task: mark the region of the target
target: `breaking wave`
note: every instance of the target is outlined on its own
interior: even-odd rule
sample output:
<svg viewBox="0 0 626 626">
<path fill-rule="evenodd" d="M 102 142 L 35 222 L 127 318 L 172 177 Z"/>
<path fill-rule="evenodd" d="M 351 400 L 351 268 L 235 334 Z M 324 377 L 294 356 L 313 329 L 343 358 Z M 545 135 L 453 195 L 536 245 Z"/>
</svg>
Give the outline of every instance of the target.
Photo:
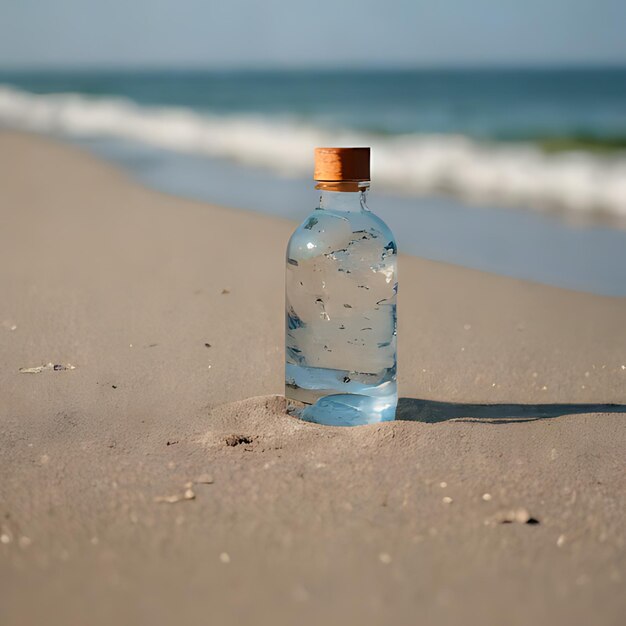
<svg viewBox="0 0 626 626">
<path fill-rule="evenodd" d="M 95 98 L 73 93 L 40 95 L 0 85 L 0 126 L 79 137 L 114 137 L 137 141 L 170 150 L 229 159 L 286 175 L 309 175 L 312 168 L 312 147 L 320 145 L 371 145 L 376 187 L 416 195 L 448 193 L 473 203 L 565 210 L 582 214 L 599 213 L 626 219 L 626 151 L 605 155 L 582 151 L 550 153 L 531 143 L 480 142 L 463 135 L 436 135 L 414 134 L 380 136 L 363 132 L 331 129 L 290 120 L 250 115 L 220 115 L 184 107 L 142 106 L 122 97 Z"/>
</svg>

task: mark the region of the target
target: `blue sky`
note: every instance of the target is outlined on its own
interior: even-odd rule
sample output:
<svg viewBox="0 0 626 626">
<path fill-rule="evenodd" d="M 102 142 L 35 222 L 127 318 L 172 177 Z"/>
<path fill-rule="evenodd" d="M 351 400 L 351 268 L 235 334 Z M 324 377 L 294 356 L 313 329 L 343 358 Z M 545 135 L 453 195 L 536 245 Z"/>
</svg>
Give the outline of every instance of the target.
<svg viewBox="0 0 626 626">
<path fill-rule="evenodd" d="M 626 63 L 626 4 L 625 0 L 395 0 L 153 0 L 2 0 L 0 11 L 0 66 L 186 66 L 217 67 L 334 66 L 527 65 L 554 65 L 584 63 Z"/>
</svg>

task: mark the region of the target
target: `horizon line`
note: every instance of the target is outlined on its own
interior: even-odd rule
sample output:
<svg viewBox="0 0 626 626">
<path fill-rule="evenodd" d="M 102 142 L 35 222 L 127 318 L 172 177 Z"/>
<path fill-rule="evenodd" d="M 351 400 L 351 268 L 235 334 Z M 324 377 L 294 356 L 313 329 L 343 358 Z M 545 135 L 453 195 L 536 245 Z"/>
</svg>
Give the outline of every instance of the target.
<svg viewBox="0 0 626 626">
<path fill-rule="evenodd" d="M 194 62 L 184 63 L 117 63 L 51 64 L 22 64 L 0 65 L 0 72 L 116 72 L 184 71 L 195 72 L 270 72 L 309 72 L 326 73 L 350 71 L 358 72 L 413 71 L 470 71 L 527 70 L 536 71 L 594 69 L 626 69 L 626 60 L 614 61 L 599 61 L 577 60 L 579 61 L 532 62 L 460 63 L 438 63 L 420 64 L 398 63 L 372 64 L 341 64 L 333 66 L 306 64 L 295 65 L 279 64 L 268 65 L 234 64 L 213 65 Z"/>
</svg>

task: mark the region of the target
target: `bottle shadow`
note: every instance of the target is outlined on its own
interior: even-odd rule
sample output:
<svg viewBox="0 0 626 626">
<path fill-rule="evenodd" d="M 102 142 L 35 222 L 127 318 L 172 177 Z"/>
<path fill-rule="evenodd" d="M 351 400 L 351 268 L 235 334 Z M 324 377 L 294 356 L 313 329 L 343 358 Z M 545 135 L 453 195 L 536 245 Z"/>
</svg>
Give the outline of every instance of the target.
<svg viewBox="0 0 626 626">
<path fill-rule="evenodd" d="M 554 418 L 565 415 L 592 413 L 626 413 L 626 405 L 619 404 L 478 404 L 445 402 L 404 397 L 399 399 L 396 414 L 396 420 L 414 421 L 426 423 L 436 423 L 453 420 L 466 422 L 473 421 L 494 424 L 507 424 L 525 422 Z"/>
</svg>

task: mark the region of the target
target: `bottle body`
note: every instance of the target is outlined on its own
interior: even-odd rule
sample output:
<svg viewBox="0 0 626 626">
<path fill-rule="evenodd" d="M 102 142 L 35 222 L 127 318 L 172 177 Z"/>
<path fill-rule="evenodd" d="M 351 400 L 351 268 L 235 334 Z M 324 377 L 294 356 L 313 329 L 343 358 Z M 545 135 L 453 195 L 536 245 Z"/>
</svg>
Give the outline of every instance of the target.
<svg viewBox="0 0 626 626">
<path fill-rule="evenodd" d="M 332 425 L 358 425 L 394 419 L 397 402 L 396 369 L 396 328 L 397 250 L 393 234 L 380 218 L 370 212 L 365 203 L 367 184 L 336 185 L 321 194 L 320 205 L 294 232 L 287 247 L 286 274 L 286 395 L 293 411 L 305 420 Z"/>
</svg>

